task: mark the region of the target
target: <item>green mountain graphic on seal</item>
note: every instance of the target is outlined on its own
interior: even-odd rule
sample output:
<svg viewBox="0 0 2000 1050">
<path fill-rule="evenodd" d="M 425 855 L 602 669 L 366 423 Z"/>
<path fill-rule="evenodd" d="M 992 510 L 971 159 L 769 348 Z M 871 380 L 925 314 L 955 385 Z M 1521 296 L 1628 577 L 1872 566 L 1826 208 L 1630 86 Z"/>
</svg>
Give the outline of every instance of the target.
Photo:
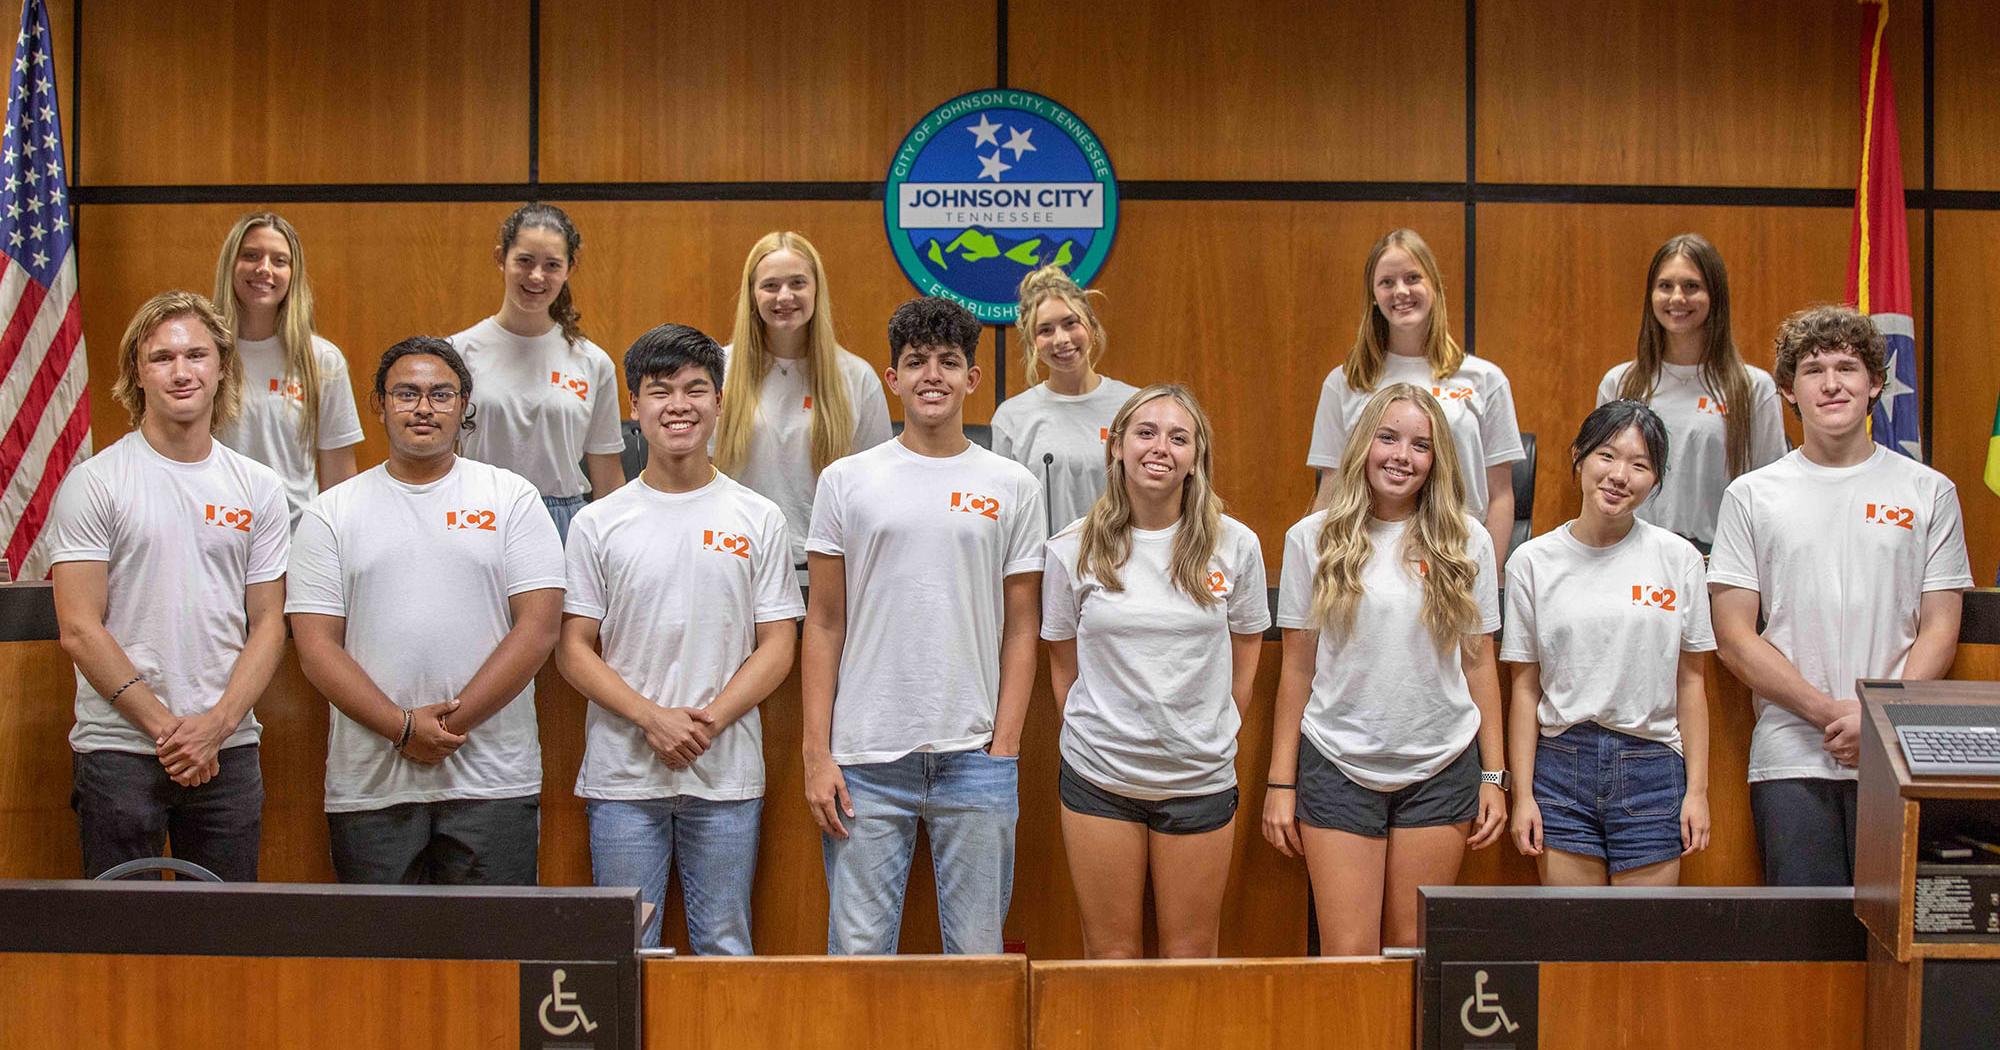
<svg viewBox="0 0 2000 1050">
<path fill-rule="evenodd" d="M 1073 264 L 1079 248 L 1074 241 L 1065 239 L 1051 251 L 1045 250 L 1043 238 L 1038 237 L 1012 242 L 973 226 L 962 231 L 947 244 L 942 244 L 935 238 L 929 240 L 924 249 L 925 258 L 941 270 L 951 269 L 955 265 L 976 265 L 994 260 L 1005 260 L 1019 266 L 1031 268 L 1053 263 L 1067 267 Z"/>
</svg>

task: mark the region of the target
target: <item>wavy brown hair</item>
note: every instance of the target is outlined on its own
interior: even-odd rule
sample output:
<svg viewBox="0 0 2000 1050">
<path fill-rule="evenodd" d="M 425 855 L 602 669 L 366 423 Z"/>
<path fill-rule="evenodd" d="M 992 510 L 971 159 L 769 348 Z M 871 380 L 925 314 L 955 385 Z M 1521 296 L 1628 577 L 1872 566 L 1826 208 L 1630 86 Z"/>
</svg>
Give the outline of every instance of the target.
<svg viewBox="0 0 2000 1050">
<path fill-rule="evenodd" d="M 218 357 L 218 380 L 211 407 L 210 432 L 214 433 L 231 423 L 241 411 L 243 367 L 235 348 L 235 337 L 210 299 L 193 292 L 177 290 L 159 293 L 142 304 L 127 325 L 119 345 L 119 373 L 113 385 L 112 396 L 128 412 L 135 426 L 142 422 L 147 408 L 138 379 L 140 345 L 162 324 L 177 317 L 194 316 L 215 340 Z"/>
</svg>

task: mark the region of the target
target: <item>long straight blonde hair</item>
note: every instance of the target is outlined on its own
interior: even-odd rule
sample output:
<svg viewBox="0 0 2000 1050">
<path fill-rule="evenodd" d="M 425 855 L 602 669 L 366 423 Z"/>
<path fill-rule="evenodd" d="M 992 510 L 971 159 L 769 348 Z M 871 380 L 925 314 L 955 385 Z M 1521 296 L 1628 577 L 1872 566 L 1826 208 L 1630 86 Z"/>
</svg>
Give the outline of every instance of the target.
<svg viewBox="0 0 2000 1050">
<path fill-rule="evenodd" d="M 753 245 L 744 264 L 723 391 L 722 413 L 715 440 L 717 468 L 726 473 L 736 472 L 746 460 L 757 419 L 761 387 L 772 366 L 769 344 L 755 301 L 755 270 L 765 257 L 779 250 L 791 251 L 805 260 L 816 290 L 806 341 L 807 377 L 811 419 L 809 439 L 810 460 L 815 476 L 833 461 L 853 452 L 855 415 L 840 368 L 830 291 L 820 255 L 805 237 L 789 230 L 766 234 Z"/>
<path fill-rule="evenodd" d="M 1378 384 L 1387 354 L 1389 324 L 1375 301 L 1374 274 L 1381 257 L 1392 248 L 1401 248 L 1411 256 L 1431 286 L 1432 300 L 1424 351 L 1434 379 L 1445 379 L 1457 371 L 1467 355 L 1449 332 L 1447 301 L 1436 257 L 1426 242 L 1413 230 L 1400 227 L 1384 235 L 1373 247 L 1363 267 L 1363 311 L 1354 345 L 1344 363 L 1346 383 L 1356 392 L 1369 393 Z"/>
<path fill-rule="evenodd" d="M 321 401 L 322 375 L 314 345 L 314 300 L 301 242 L 295 228 L 286 220 L 273 212 L 253 212 L 239 219 L 226 237 L 217 260 L 214 303 L 232 337 L 241 338 L 242 309 L 234 287 L 234 268 L 244 240 L 254 230 L 267 227 L 277 231 L 286 240 L 291 263 L 289 288 L 276 313 L 276 332 L 285 355 L 285 378 L 297 384 L 304 400 L 299 435 L 309 459 L 316 453 Z"/>
<path fill-rule="evenodd" d="M 1022 280 L 1018 288 L 1019 300 L 1016 326 L 1022 355 L 1024 382 L 1031 386 L 1041 381 L 1041 365 L 1035 342 L 1035 314 L 1043 303 L 1051 299 L 1060 299 L 1083 321 L 1091 340 L 1085 357 L 1094 371 L 1106 348 L 1107 337 L 1092 300 L 1103 298 L 1103 292 L 1093 289 L 1086 291 L 1059 265 L 1051 264 L 1030 272 Z"/>
<path fill-rule="evenodd" d="M 1092 575 L 1107 591 L 1123 591 L 1121 572 L 1131 553 L 1132 507 L 1121 450 L 1132 417 L 1141 406 L 1160 398 L 1172 398 L 1194 422 L 1194 463 L 1182 487 L 1179 524 L 1169 563 L 1169 578 L 1176 587 L 1199 605 L 1208 606 L 1220 600 L 1207 586 L 1208 567 L 1220 538 L 1223 502 L 1214 491 L 1212 481 L 1212 428 L 1208 417 L 1190 390 L 1178 384 L 1153 384 L 1133 394 L 1115 414 L 1105 446 L 1107 481 L 1105 489 L 1083 520 L 1073 527 L 1081 530 L 1077 576 Z"/>
<path fill-rule="evenodd" d="M 1478 608 L 1473 593 L 1479 566 L 1470 549 L 1472 538 L 1464 508 L 1463 484 L 1453 438 L 1438 401 L 1425 389 L 1408 383 L 1395 383 L 1379 391 L 1365 405 L 1342 455 L 1335 492 L 1319 534 L 1313 593 L 1313 620 L 1343 635 L 1351 630 L 1363 588 L 1362 575 L 1374 554 L 1368 528 L 1374 501 L 1366 473 L 1367 454 L 1389 405 L 1403 400 L 1427 415 L 1431 426 L 1432 463 L 1398 553 L 1404 562 L 1418 565 L 1424 592 L 1422 620 L 1441 651 L 1462 644 L 1477 622 Z"/>
</svg>

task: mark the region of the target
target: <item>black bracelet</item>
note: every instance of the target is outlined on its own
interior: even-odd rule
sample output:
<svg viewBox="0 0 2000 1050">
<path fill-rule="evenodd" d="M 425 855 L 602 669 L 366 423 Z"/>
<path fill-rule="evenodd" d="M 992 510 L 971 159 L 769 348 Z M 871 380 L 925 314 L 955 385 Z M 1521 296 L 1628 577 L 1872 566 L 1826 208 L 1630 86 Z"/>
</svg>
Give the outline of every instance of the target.
<svg viewBox="0 0 2000 1050">
<path fill-rule="evenodd" d="M 142 676 L 136 675 L 106 697 L 107 703 L 114 703 L 120 695 L 133 685 L 142 681 Z"/>
<path fill-rule="evenodd" d="M 1277 789 L 1296 790 L 1296 783 L 1279 783 L 1273 782 L 1266 784 L 1267 789 Z"/>
</svg>

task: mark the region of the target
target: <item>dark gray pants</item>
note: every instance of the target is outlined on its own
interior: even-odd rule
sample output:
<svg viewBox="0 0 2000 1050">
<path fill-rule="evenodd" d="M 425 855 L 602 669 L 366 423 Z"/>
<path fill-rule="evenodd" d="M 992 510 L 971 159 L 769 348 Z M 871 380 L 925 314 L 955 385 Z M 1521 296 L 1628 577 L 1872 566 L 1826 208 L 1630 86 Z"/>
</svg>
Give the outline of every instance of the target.
<svg viewBox="0 0 2000 1050">
<path fill-rule="evenodd" d="M 1853 886 L 1856 845 L 1857 781 L 1814 778 L 1790 778 L 1750 783 L 1750 796 L 1766 886 Z"/>
<path fill-rule="evenodd" d="M 372 811 L 328 813 L 332 858 L 338 878 L 345 883 L 481 885 L 536 885 L 538 871 L 539 795 L 493 800 L 450 800 L 395 805 Z"/>
<path fill-rule="evenodd" d="M 252 743 L 218 751 L 219 773 L 202 786 L 186 787 L 173 782 L 156 755 L 113 751 L 73 752 L 73 790 L 70 803 L 78 816 L 85 877 L 92 878 L 125 861 L 162 856 L 170 842 L 174 857 L 200 865 L 227 881 L 257 881 L 263 793 L 258 747 Z"/>
</svg>

